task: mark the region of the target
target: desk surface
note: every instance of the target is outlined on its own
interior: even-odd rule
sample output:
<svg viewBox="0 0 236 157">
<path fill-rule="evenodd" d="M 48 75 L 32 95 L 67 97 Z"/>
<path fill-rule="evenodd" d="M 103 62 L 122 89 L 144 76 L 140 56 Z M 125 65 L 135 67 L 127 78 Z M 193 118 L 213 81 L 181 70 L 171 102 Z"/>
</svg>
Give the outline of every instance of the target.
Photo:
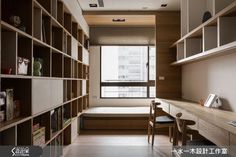
<svg viewBox="0 0 236 157">
<path fill-rule="evenodd" d="M 162 101 L 169 104 L 170 105 L 174 105 L 174 106 L 191 113 L 201 119 L 211 123 L 232 133 L 236 134 L 236 127 L 233 126 L 227 123 L 228 122 L 234 120 L 235 122 L 236 118 L 236 113 L 234 112 L 226 111 L 218 109 L 210 108 L 205 107 L 201 106 L 197 103 L 185 100 L 180 100 L 162 99 L 158 99 L 157 97 L 156 101 Z"/>
</svg>

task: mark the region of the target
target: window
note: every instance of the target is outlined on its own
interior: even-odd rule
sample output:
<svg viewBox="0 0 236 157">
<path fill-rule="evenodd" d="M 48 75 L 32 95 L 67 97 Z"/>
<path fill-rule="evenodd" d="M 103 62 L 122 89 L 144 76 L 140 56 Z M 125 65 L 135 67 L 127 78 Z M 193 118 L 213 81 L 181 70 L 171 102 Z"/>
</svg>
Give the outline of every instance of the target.
<svg viewBox="0 0 236 157">
<path fill-rule="evenodd" d="M 155 47 L 151 46 L 102 46 L 101 49 L 101 97 L 104 98 L 146 98 L 155 97 L 155 76 L 156 78 L 155 71 Z"/>
</svg>

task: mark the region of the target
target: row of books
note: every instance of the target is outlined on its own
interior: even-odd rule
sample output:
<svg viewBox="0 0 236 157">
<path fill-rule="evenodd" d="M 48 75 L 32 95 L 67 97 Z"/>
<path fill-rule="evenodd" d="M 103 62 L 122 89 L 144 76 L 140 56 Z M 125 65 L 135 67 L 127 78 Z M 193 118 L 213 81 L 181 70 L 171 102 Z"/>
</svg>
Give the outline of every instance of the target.
<svg viewBox="0 0 236 157">
<path fill-rule="evenodd" d="M 45 142 L 45 127 L 41 127 L 39 124 L 35 124 L 33 127 L 33 145 L 38 146 L 42 146 L 40 147 L 44 146 Z"/>
<path fill-rule="evenodd" d="M 14 100 L 14 90 L 12 89 L 6 89 L 5 91 L 1 92 L 0 93 L 0 122 L 7 121 L 11 120 L 20 116 L 20 101 L 18 100 Z"/>
<path fill-rule="evenodd" d="M 57 108 L 57 109 L 51 111 L 51 130 L 52 134 L 53 134 L 62 129 L 62 110 L 61 108 Z"/>
</svg>

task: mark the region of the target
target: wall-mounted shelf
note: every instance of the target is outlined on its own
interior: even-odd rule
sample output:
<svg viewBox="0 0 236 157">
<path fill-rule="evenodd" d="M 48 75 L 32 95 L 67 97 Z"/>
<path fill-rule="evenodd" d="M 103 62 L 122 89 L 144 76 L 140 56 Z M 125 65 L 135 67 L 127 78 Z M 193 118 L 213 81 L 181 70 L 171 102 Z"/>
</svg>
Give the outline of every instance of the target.
<svg viewBox="0 0 236 157">
<path fill-rule="evenodd" d="M 171 46 L 171 48 L 176 48 L 177 53 L 176 62 L 172 63 L 172 65 L 180 65 L 189 63 L 209 58 L 221 55 L 226 55 L 235 52 L 236 37 L 236 32 L 234 28 L 236 27 L 236 2 L 232 2 L 232 1 L 222 4 L 218 1 L 215 0 L 214 4 L 219 5 L 228 6 L 224 8 L 218 8 L 216 14 L 211 18 L 207 21 L 191 31 Z M 198 18 L 202 17 L 202 14 L 199 14 Z M 206 2 L 200 1 L 204 3 Z"/>
</svg>

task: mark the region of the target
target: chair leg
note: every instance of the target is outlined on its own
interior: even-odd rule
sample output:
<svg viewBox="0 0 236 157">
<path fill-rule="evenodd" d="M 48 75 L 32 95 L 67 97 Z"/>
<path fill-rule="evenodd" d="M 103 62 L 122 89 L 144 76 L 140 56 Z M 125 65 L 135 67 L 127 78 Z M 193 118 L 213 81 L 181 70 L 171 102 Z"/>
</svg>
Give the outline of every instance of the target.
<svg viewBox="0 0 236 157">
<path fill-rule="evenodd" d="M 169 141 L 172 142 L 172 127 L 169 127 Z"/>
<path fill-rule="evenodd" d="M 156 128 L 152 127 L 152 147 L 154 145 L 154 141 L 155 133 L 155 129 Z"/>
<path fill-rule="evenodd" d="M 151 127 L 152 126 L 148 125 L 148 143 L 150 143 L 150 137 L 151 131 Z"/>
</svg>

